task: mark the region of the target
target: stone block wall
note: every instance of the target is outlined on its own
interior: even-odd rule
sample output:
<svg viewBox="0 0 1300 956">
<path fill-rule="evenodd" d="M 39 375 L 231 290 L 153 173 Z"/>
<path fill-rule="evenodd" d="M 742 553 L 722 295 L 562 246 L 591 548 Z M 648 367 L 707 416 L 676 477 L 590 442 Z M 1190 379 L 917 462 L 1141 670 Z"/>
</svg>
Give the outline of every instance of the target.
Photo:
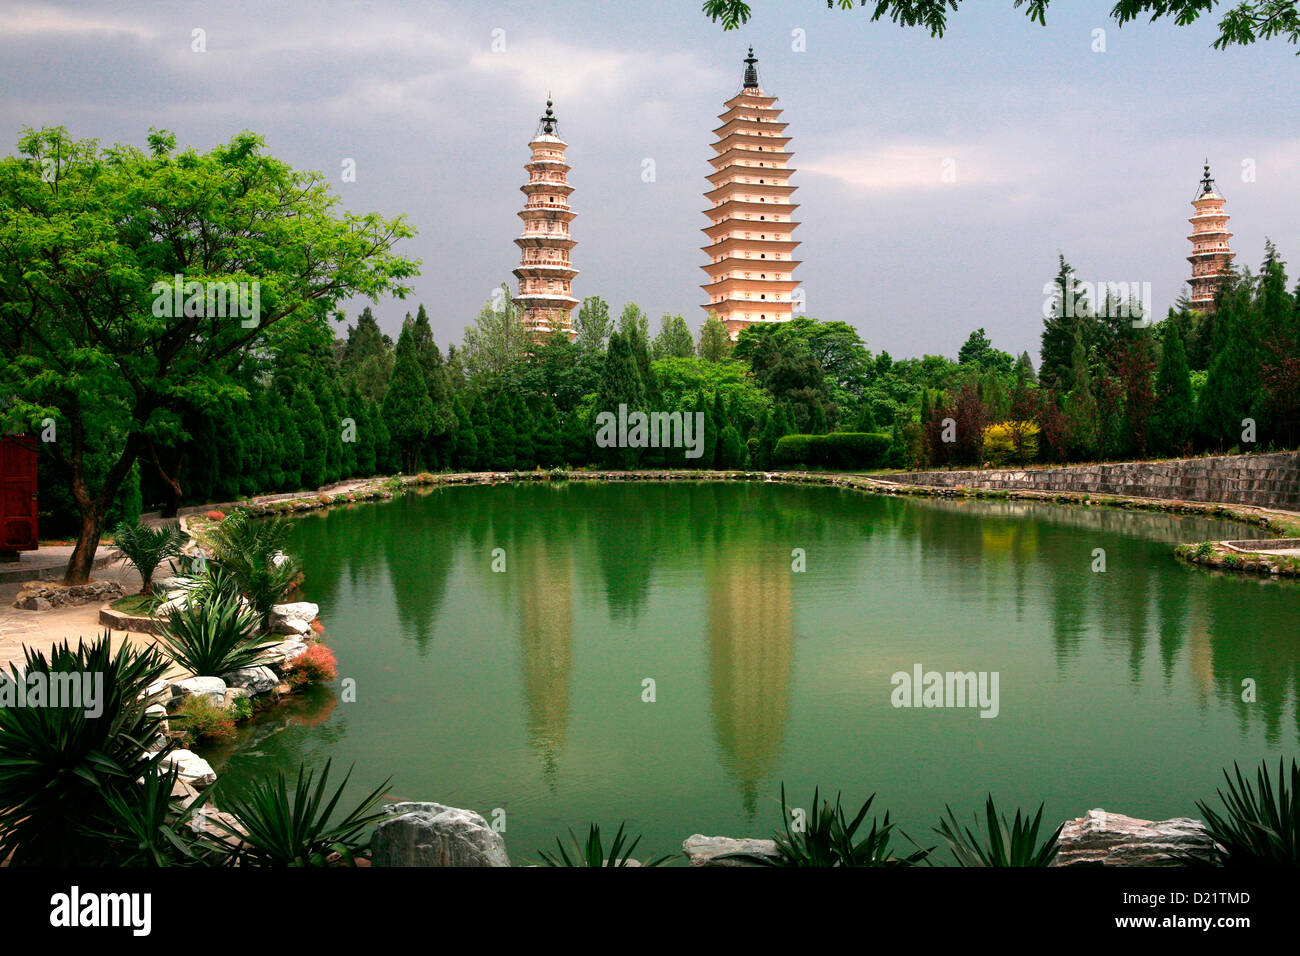
<svg viewBox="0 0 1300 956">
<path fill-rule="evenodd" d="M 887 480 L 905 484 L 995 490 L 1020 490 L 1098 494 L 1259 506 L 1300 512 L 1300 452 L 1214 457 L 1166 461 L 1113 463 L 1049 468 L 1011 468 L 965 471 L 928 471 L 890 476 Z"/>
</svg>

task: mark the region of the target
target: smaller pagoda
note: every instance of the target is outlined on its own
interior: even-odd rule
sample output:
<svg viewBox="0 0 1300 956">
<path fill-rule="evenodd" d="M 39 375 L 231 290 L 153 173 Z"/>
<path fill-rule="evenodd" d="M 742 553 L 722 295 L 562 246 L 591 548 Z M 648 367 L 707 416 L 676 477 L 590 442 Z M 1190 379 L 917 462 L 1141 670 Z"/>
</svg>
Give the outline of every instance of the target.
<svg viewBox="0 0 1300 956">
<path fill-rule="evenodd" d="M 1225 199 L 1217 191 L 1207 159 L 1197 197 L 1193 200 L 1194 214 L 1189 220 L 1192 226 L 1192 234 L 1187 238 L 1193 243 L 1193 254 L 1187 258 L 1192 266 L 1190 303 L 1192 308 L 1204 312 L 1213 312 L 1216 294 L 1221 283 L 1229 275 L 1234 254 L 1229 251 L 1229 241 L 1233 235 L 1227 229 L 1228 216 L 1224 211 Z"/>
<path fill-rule="evenodd" d="M 519 215 L 524 222 L 523 234 L 515 240 L 521 251 L 520 265 L 513 272 L 519 283 L 517 300 L 520 310 L 520 321 L 532 334 L 535 342 L 540 342 L 557 330 L 563 330 L 571 339 L 575 337 L 570 314 L 579 301 L 572 296 L 572 280 L 579 274 L 571 265 L 570 253 L 576 243 L 570 236 L 570 223 L 575 217 L 569 206 L 569 197 L 573 190 L 566 180 L 569 167 L 565 160 L 566 142 L 560 138 L 552 101 L 548 100 L 535 137 L 529 144 L 533 155 L 525 167 L 530 177 L 521 188 L 527 199 Z"/>
</svg>

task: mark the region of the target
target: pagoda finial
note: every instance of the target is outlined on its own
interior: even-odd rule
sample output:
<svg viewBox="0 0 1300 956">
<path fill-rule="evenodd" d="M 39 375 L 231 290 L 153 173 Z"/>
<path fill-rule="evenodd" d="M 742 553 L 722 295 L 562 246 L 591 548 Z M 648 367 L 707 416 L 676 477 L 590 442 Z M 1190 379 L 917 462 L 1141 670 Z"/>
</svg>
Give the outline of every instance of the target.
<svg viewBox="0 0 1300 956">
<path fill-rule="evenodd" d="M 757 59 L 754 57 L 752 45 L 748 49 L 748 55 L 744 61 L 746 65 L 743 80 L 743 87 L 748 88 L 758 88 L 759 84 L 756 67 Z"/>
<path fill-rule="evenodd" d="M 1210 168 L 1207 157 L 1204 165 L 1203 176 L 1201 183 L 1202 188 L 1201 193 L 1203 195 L 1214 190 L 1215 183 L 1210 172 Z"/>
<path fill-rule="evenodd" d="M 558 121 L 553 112 L 553 102 L 548 91 L 548 97 L 545 112 L 540 120 L 541 124 L 541 130 L 543 134 L 553 135 Z"/>
</svg>

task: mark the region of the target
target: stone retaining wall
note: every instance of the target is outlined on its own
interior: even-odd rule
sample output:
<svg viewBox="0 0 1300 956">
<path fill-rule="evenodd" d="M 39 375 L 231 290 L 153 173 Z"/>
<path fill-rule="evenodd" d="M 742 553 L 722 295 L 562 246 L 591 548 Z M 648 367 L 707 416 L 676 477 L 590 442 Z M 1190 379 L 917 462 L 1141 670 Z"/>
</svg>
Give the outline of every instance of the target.
<svg viewBox="0 0 1300 956">
<path fill-rule="evenodd" d="M 1300 452 L 1214 457 L 1165 461 L 1116 463 L 1050 468 L 915 472 L 888 476 L 887 480 L 912 485 L 1113 495 L 1246 505 L 1300 511 Z"/>
</svg>

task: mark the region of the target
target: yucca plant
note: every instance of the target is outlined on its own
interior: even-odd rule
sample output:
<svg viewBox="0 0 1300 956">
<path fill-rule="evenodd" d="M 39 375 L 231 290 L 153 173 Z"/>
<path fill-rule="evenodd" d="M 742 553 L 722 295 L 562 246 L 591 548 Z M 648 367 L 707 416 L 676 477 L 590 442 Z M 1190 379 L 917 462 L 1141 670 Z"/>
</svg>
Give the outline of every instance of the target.
<svg viewBox="0 0 1300 956">
<path fill-rule="evenodd" d="M 917 865 L 926 859 L 933 848 L 922 848 L 903 856 L 891 855 L 890 844 L 896 824 L 891 823 L 888 811 L 879 822 L 873 815 L 870 829 L 861 840 L 857 835 L 875 799 L 875 794 L 869 796 L 852 820 L 848 820 L 838 793 L 833 806 L 821 798 L 819 788 L 815 788 L 811 812 L 798 827 L 793 825 L 794 816 L 787 805 L 783 783 L 780 796 L 785 831 L 774 834 L 778 858 L 747 854 L 730 854 L 728 857 L 766 866 L 791 867 L 896 867 Z"/>
<path fill-rule="evenodd" d="M 621 823 L 607 852 L 604 848 L 599 826 L 596 822 L 590 824 L 586 841 L 581 843 L 571 828 L 569 832 L 574 852 L 572 857 L 557 836 L 558 856 L 553 856 L 545 850 L 539 850 L 539 854 L 547 867 L 627 867 L 641 838 L 639 835 L 629 841 L 629 834 L 625 834 L 625 821 Z M 641 866 L 659 867 L 672 858 L 669 854 L 649 860 Z"/>
<path fill-rule="evenodd" d="M 209 788 L 182 808 L 173 793 L 180 772 L 176 765 L 164 766 L 156 760 L 153 767 L 131 786 L 106 793 L 104 811 L 100 817 L 84 826 L 83 831 L 88 837 L 102 841 L 113 850 L 114 863 L 119 866 L 164 867 L 217 865 L 226 855 L 221 844 L 193 831 L 189 824 L 213 792 Z"/>
<path fill-rule="evenodd" d="M 258 614 L 260 627 L 264 629 L 268 624 L 272 607 L 279 602 L 298 579 L 302 568 L 297 560 L 285 554 L 283 547 L 293 529 L 292 521 L 283 517 L 255 518 L 245 509 L 235 510 L 207 533 L 214 561 L 233 576 L 240 590 Z"/>
<path fill-rule="evenodd" d="M 200 589 L 190 594 L 184 606 L 172 608 L 159 628 L 158 642 L 174 661 L 197 675 L 218 675 L 241 668 L 255 665 L 264 653 L 275 642 L 263 642 L 259 636 L 259 621 L 257 613 L 246 606 L 239 594 L 217 583 L 209 590 Z"/>
<path fill-rule="evenodd" d="M 1227 810 L 1221 813 L 1198 801 L 1196 805 L 1204 819 L 1208 833 L 1218 845 L 1214 854 L 1218 862 L 1226 866 L 1297 866 L 1300 862 L 1300 766 L 1292 758 L 1288 781 L 1283 758 L 1279 758 L 1276 789 L 1270 778 L 1266 761 L 1261 761 L 1253 788 L 1234 761 L 1235 779 L 1223 770 L 1228 792 L 1216 791 Z"/>
<path fill-rule="evenodd" d="M 959 824 L 951 808 L 945 805 L 948 815 L 934 831 L 944 839 L 961 867 L 1046 867 L 1053 863 L 1060 849 L 1059 838 L 1064 822 L 1044 840 L 1039 840 L 1043 809 L 1042 803 L 1032 820 L 1018 808 L 1012 821 L 997 810 L 991 793 L 986 802 L 987 835 L 982 831 L 976 815 L 974 830 Z"/>
<path fill-rule="evenodd" d="M 178 523 L 164 524 L 157 527 L 151 527 L 138 521 L 132 523 L 120 522 L 113 531 L 114 546 L 140 574 L 142 579 L 141 594 L 150 595 L 154 593 L 152 579 L 156 570 L 163 560 L 178 555 L 188 539 L 188 535 L 181 529 Z"/>
<path fill-rule="evenodd" d="M 352 865 L 369 844 L 363 834 L 368 826 L 386 815 L 381 811 L 376 812 L 390 786 L 390 777 L 337 822 L 332 820 L 351 775 L 351 769 L 329 799 L 325 795 L 332 762 L 326 762 L 317 781 L 314 771 L 299 767 L 296 784 L 291 791 L 284 771 L 277 771 L 273 779 L 255 779 L 241 795 L 222 795 L 218 801 L 235 822 L 235 828 L 214 817 L 213 826 L 225 833 L 221 838 L 233 862 L 243 865 L 282 867 L 320 867 L 329 865 L 335 853 L 343 864 Z"/>
<path fill-rule="evenodd" d="M 115 862 L 118 848 L 86 830 L 102 818 L 117 797 L 124 805 L 134 791 L 135 782 L 150 772 L 160 754 L 147 749 L 160 730 L 162 717 L 147 715 L 147 690 L 165 671 L 168 663 L 152 648 L 142 651 L 125 644 L 113 652 L 107 631 L 100 638 L 72 649 L 66 641 L 53 647 L 48 658 L 42 651 L 26 648 L 23 674 L 11 663 L 9 674 L 0 673 L 0 679 L 32 685 L 41 680 L 49 689 L 88 676 L 98 697 L 93 708 L 74 706 L 76 700 L 47 701 L 47 706 L 0 706 L 0 861 L 12 854 L 12 864 L 45 866 L 108 865 Z"/>
</svg>

